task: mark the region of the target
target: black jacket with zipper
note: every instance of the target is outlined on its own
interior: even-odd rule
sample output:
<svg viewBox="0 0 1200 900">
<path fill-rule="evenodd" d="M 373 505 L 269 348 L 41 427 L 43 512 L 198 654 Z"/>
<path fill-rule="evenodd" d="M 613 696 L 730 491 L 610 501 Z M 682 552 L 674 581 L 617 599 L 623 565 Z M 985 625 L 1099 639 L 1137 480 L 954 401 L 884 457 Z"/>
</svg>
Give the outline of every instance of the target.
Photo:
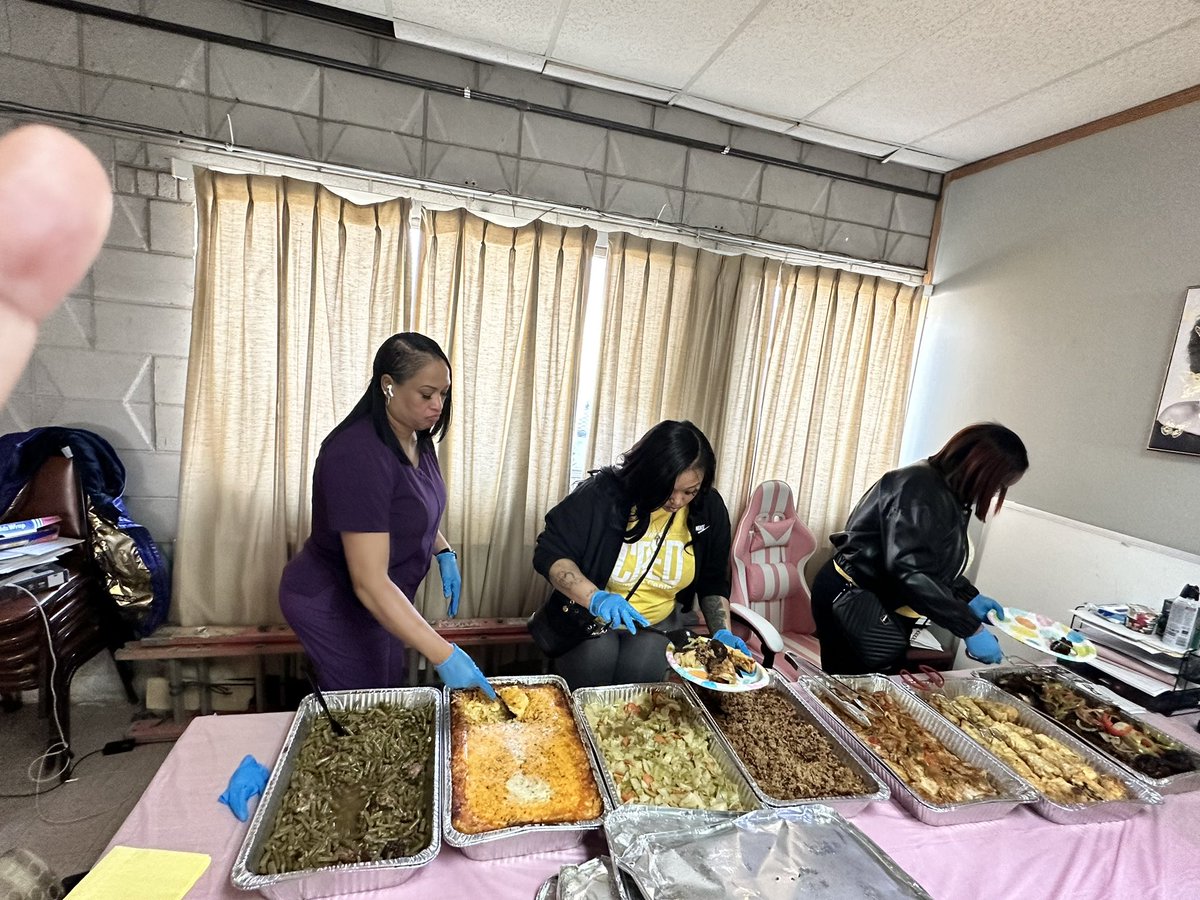
<svg viewBox="0 0 1200 900">
<path fill-rule="evenodd" d="M 618 557 L 633 505 L 625 495 L 617 478 L 610 471 L 600 470 L 585 480 L 545 515 L 545 530 L 537 537 L 533 558 L 534 568 L 549 581 L 549 568 L 560 559 L 568 559 L 576 563 L 582 574 L 604 591 Z M 680 590 L 676 597 L 685 611 L 691 609 L 697 596 L 729 596 L 730 525 L 726 506 L 718 492 L 713 488 L 703 497 L 698 497 L 687 506 L 687 526 L 691 536 L 690 550 L 694 553 L 695 574 L 692 584 Z M 567 599 L 556 589 L 554 599 Z"/>
<path fill-rule="evenodd" d="M 925 460 L 887 473 L 867 492 L 851 514 L 844 531 L 831 535 L 837 564 L 860 586 L 874 592 L 885 606 L 893 610 L 906 605 L 962 638 L 977 632 L 981 623 L 966 603 L 980 593 L 961 573 L 968 557 L 967 528 L 971 508 L 956 497 L 942 475 Z"/>
</svg>

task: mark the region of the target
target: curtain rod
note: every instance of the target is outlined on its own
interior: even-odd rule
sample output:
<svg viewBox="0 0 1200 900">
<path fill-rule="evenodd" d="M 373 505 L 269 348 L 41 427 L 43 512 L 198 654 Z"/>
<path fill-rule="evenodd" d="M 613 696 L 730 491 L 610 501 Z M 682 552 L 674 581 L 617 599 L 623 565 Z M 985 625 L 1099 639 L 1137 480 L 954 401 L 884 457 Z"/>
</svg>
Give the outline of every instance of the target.
<svg viewBox="0 0 1200 900">
<path fill-rule="evenodd" d="M 471 203 L 482 203 L 492 207 L 492 215 L 508 214 L 517 219 L 517 209 L 542 212 L 533 219 L 555 213 L 592 227 L 623 228 L 665 240 L 687 239 L 706 249 L 728 254 L 741 251 L 796 264 L 818 265 L 910 284 L 921 283 L 925 270 L 880 262 L 873 262 L 701 228 L 659 222 L 621 214 L 452 185 L 334 163 L 321 162 L 270 151 L 263 151 L 144 125 L 81 114 L 41 109 L 0 99 L 0 112 L 30 119 L 86 127 L 96 131 L 139 138 L 229 159 L 240 159 L 323 175 L 336 175 L 403 188 L 440 202 L 465 201 L 469 211 L 480 213 Z M 219 159 L 183 162 L 221 168 Z"/>
<path fill-rule="evenodd" d="M 464 85 L 455 85 L 389 71 L 247 39 L 72 0 L 29 0 L 36 4 L 139 26 L 146 28 L 281 57 L 415 87 L 429 91 L 448 94 L 546 116 L 639 136 L 754 162 L 768 164 L 829 178 L 936 201 L 941 194 L 888 183 L 724 145 L 594 116 L 483 91 Z"/>
</svg>

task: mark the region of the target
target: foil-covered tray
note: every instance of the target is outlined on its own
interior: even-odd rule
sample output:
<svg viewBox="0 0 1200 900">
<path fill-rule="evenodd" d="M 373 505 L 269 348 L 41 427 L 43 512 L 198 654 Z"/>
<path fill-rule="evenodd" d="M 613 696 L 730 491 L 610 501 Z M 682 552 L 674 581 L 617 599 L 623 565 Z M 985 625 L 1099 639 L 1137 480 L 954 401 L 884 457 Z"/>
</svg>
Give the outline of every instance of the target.
<svg viewBox="0 0 1200 900">
<path fill-rule="evenodd" d="M 928 899 L 930 895 L 861 831 L 828 806 L 814 805 L 764 809 L 737 816 L 699 811 L 625 805 L 606 816 L 605 831 L 618 866 L 630 875 L 643 895 L 658 900 L 723 900 L 728 897 L 756 897 L 765 900 L 812 900 L 822 898 Z"/>
<path fill-rule="evenodd" d="M 1159 794 L 1164 795 L 1183 793 L 1200 789 L 1200 752 L 1149 723 L 1145 719 L 1121 709 L 1121 715 L 1133 725 L 1158 740 L 1166 741 L 1178 746 L 1192 761 L 1195 767 L 1193 771 L 1180 773 L 1164 778 L 1154 778 L 1131 767 L 1118 757 L 1097 746 L 1087 745 L 1093 750 L 1101 754 Z M 973 675 L 994 685 L 997 678 L 1007 674 L 1035 674 L 1056 680 L 1098 703 L 1113 706 L 1117 705 L 1101 695 L 1090 682 L 1059 666 L 1013 666 L 1000 668 L 994 667 L 974 670 Z M 1046 712 L 1031 706 L 1037 714 L 1056 724 L 1056 720 Z M 1006 697 L 1015 696 L 1004 692 Z"/>
<path fill-rule="evenodd" d="M 709 736 L 709 748 L 721 769 L 736 787 L 740 798 L 747 810 L 758 809 L 762 805 L 750 784 L 732 750 L 694 696 L 682 684 L 668 683 L 645 683 L 582 688 L 573 693 L 573 706 L 576 720 L 587 738 L 599 767 L 611 805 L 615 808 L 622 805 L 618 786 L 600 747 L 599 738 L 586 717 L 585 710 L 588 705 L 631 701 L 640 694 L 659 693 L 681 702 L 692 711 L 699 726 L 705 729 Z"/>
<path fill-rule="evenodd" d="M 601 856 L 576 865 L 563 866 L 559 871 L 556 895 L 552 895 L 552 900 L 629 900 L 629 896 L 625 889 L 622 876 L 613 859 L 608 856 Z"/>
<path fill-rule="evenodd" d="M 441 751 L 443 710 L 441 692 L 434 686 L 325 692 L 324 696 L 331 710 L 359 711 L 390 703 L 403 708 L 434 707 L 433 740 L 433 778 L 430 815 L 432 819 L 431 844 L 416 856 L 387 860 L 337 865 L 264 876 L 256 872 L 263 848 L 282 803 L 300 750 L 315 721 L 323 715 L 313 694 L 305 697 L 301 702 L 231 870 L 231 883 L 241 890 L 256 890 L 273 900 L 297 900 L 392 888 L 408 880 L 437 856 L 442 844 L 441 809 L 442 755 Z"/>
<path fill-rule="evenodd" d="M 952 699 L 964 696 L 1001 703 L 1018 711 L 1017 724 L 1055 740 L 1077 754 L 1100 774 L 1113 776 L 1127 788 L 1128 798 L 1072 804 L 1056 802 L 1038 790 L 1037 785 L 1027 782 L 1039 795 L 1032 807 L 1047 819 L 1062 824 L 1108 822 L 1129 818 L 1162 801 L 1161 797 L 1143 782 L 1018 699 L 984 680 L 973 678 L 946 679 L 944 685 L 929 692 L 916 692 L 921 699 L 928 703 L 930 693 L 940 693 Z M 998 756 L 996 762 L 1006 765 Z"/>
<path fill-rule="evenodd" d="M 912 694 L 883 675 L 840 677 L 852 689 L 869 692 L 884 691 L 952 753 L 967 763 L 983 770 L 992 777 L 999 790 L 999 796 L 960 803 L 936 805 L 925 799 L 898 776 L 877 753 L 819 699 L 823 691 L 820 678 L 806 677 L 790 685 L 793 690 L 802 691 L 801 697 L 846 741 L 856 748 L 891 789 L 893 799 L 917 819 L 929 825 L 951 825 L 994 820 L 1005 815 L 1018 805 L 1035 801 L 1038 796 L 1031 788 L 961 731 Z"/>
<path fill-rule="evenodd" d="M 569 823 L 522 825 L 476 834 L 467 834 L 456 830 L 452 821 L 453 786 L 450 772 L 451 746 L 451 688 L 444 689 L 444 706 L 442 743 L 444 788 L 442 792 L 442 826 L 446 843 L 457 848 L 470 859 L 483 860 L 520 856 L 568 848 L 580 844 L 587 832 L 602 827 L 602 818 Z M 573 707 L 571 693 L 564 679 L 553 675 L 519 676 L 488 679 L 494 687 L 513 685 L 528 686 L 555 685 L 562 691 L 568 706 Z M 579 738 L 590 766 L 604 810 L 609 809 L 609 801 L 604 789 L 596 760 L 578 724 L 578 718 L 574 717 Z"/>
<path fill-rule="evenodd" d="M 690 685 L 685 685 L 711 726 L 726 744 L 758 799 L 764 806 L 783 807 L 820 803 L 836 809 L 843 816 L 850 817 L 860 812 L 871 802 L 889 800 L 890 790 L 867 765 L 843 743 L 842 739 L 816 714 L 803 704 L 796 694 L 786 687 L 787 681 L 774 670 L 770 670 L 770 683 L 763 691 L 773 691 L 793 708 L 796 716 L 814 728 L 829 745 L 835 756 L 867 785 L 867 791 L 859 794 L 791 799 L 771 796 L 759 784 L 721 728 L 715 717 L 702 701 L 697 690 Z"/>
<path fill-rule="evenodd" d="M 533 900 L 557 900 L 558 886 L 558 876 L 554 875 L 547 879 L 539 888 Z"/>
</svg>

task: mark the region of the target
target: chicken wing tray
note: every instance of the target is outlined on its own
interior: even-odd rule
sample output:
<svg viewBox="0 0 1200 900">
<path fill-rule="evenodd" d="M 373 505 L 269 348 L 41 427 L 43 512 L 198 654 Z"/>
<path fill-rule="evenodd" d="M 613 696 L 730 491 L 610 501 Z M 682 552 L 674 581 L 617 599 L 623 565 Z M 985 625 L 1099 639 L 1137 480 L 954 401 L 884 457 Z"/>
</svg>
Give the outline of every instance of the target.
<svg viewBox="0 0 1200 900">
<path fill-rule="evenodd" d="M 574 691 L 575 714 L 595 751 L 605 785 L 614 807 L 629 803 L 654 806 L 741 812 L 760 808 L 760 803 L 734 755 L 687 690 L 680 684 L 653 683 L 584 688 Z"/>
<path fill-rule="evenodd" d="M 1049 820 L 1059 823 L 1084 823 L 1113 821 L 1128 818 L 1162 801 L 1159 795 L 1123 768 L 1082 743 L 1020 701 L 981 679 L 948 679 L 942 687 L 918 695 L 1031 786 L 1041 795 L 1032 807 Z"/>
<path fill-rule="evenodd" d="M 494 859 L 563 849 L 580 843 L 587 831 L 600 828 L 607 800 L 599 786 L 599 773 L 573 713 L 569 689 L 563 679 L 551 675 L 489 679 L 505 703 L 487 699 L 480 690 L 445 690 L 446 713 L 443 719 L 444 772 L 448 782 L 443 793 L 443 825 L 445 841 L 471 859 Z"/>
<path fill-rule="evenodd" d="M 776 672 L 770 672 L 771 683 L 766 689 L 738 694 L 725 694 L 686 687 L 733 751 L 758 799 L 768 806 L 779 807 L 819 802 L 834 808 L 844 816 L 852 816 L 874 801 L 887 800 L 891 793 L 870 768 L 851 752 L 822 720 L 802 703 Z"/>
<path fill-rule="evenodd" d="M 441 692 L 433 687 L 327 692 L 327 704 L 351 734 L 335 738 L 313 695 L 302 700 L 231 870 L 231 881 L 236 888 L 258 891 L 275 900 L 321 897 L 396 887 L 434 859 L 441 848 L 440 777 Z"/>
<path fill-rule="evenodd" d="M 1002 817 L 1018 805 L 1035 801 L 1039 795 L 954 726 L 905 689 L 881 675 L 842 677 L 842 682 L 866 698 L 866 712 L 872 724 L 869 728 L 845 715 L 836 704 L 828 705 L 828 690 L 819 678 L 805 677 L 792 688 L 801 691 L 801 698 L 822 716 L 843 739 L 859 749 L 888 786 L 898 803 L 920 821 L 934 826 L 993 820 Z"/>
<path fill-rule="evenodd" d="M 1163 796 L 1200 789 L 1200 752 L 1181 743 L 1139 717 L 1124 711 L 1101 696 L 1090 684 L 1058 666 L 1027 666 L 980 669 L 973 674 L 1020 700 L 1129 772 Z"/>
</svg>

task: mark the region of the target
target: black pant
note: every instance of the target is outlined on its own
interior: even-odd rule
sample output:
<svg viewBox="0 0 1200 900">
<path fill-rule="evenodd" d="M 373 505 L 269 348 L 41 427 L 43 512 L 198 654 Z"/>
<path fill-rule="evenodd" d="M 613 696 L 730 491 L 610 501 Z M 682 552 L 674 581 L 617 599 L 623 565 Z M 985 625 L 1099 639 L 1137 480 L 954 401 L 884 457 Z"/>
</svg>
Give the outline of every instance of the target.
<svg viewBox="0 0 1200 900">
<path fill-rule="evenodd" d="M 903 651 L 891 662 L 882 666 L 870 667 L 863 661 L 851 637 L 844 631 L 832 611 L 832 603 L 845 590 L 855 588 L 836 569 L 831 559 L 819 571 L 812 586 L 812 609 L 820 645 L 822 669 L 827 673 L 852 675 L 879 672 L 894 674 L 903 666 L 908 650 Z M 911 631 L 911 623 L 904 616 L 892 615 L 895 620 Z"/>
</svg>

